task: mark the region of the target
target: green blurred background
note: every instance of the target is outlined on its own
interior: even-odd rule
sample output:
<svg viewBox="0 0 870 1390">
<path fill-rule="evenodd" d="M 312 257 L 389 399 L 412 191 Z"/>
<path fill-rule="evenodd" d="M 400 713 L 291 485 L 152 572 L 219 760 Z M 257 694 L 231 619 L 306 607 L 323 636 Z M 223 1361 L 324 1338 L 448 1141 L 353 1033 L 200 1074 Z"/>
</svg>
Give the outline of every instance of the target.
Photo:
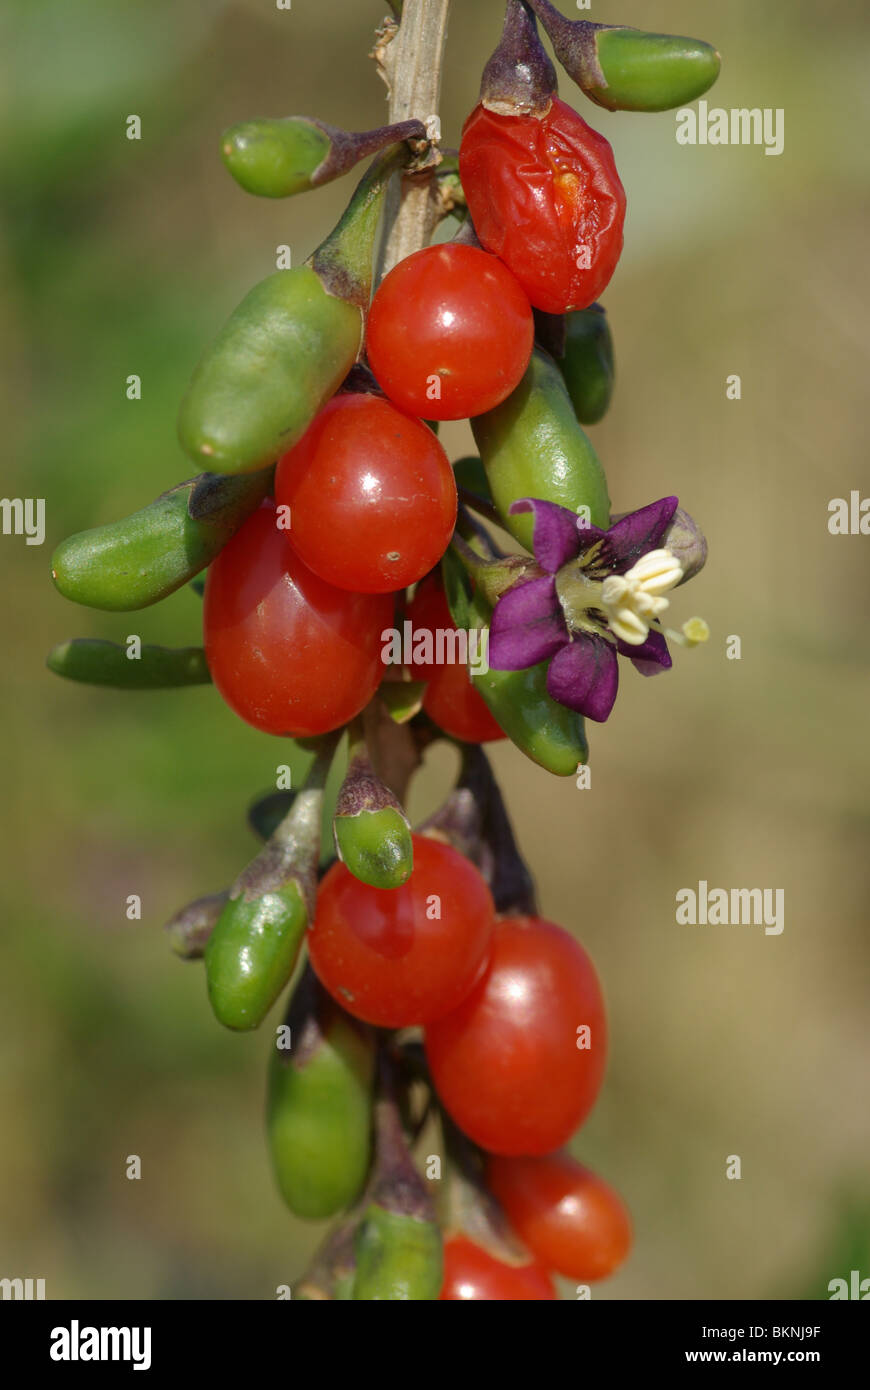
<svg viewBox="0 0 870 1390">
<path fill-rule="evenodd" d="M 678 147 L 673 115 L 609 114 L 587 104 L 565 77 L 561 93 L 611 139 L 629 199 L 625 255 L 606 298 L 618 351 L 618 388 L 610 418 L 594 430 L 618 512 L 675 491 L 706 528 L 712 554 L 704 576 L 674 598 L 677 620 L 702 612 L 714 634 L 707 648 L 678 653 L 672 674 L 646 682 L 627 669 L 614 717 L 592 731 L 592 789 L 551 779 L 503 744 L 493 754 L 547 913 L 577 932 L 597 962 L 609 997 L 613 1052 L 605 1090 L 574 1151 L 626 1194 L 637 1227 L 634 1257 L 594 1295 L 624 1299 L 826 1297 L 828 1280 L 870 1267 L 868 1057 L 867 538 L 828 535 L 828 500 L 870 486 L 866 461 L 867 9 L 845 0 L 819 7 L 804 0 L 599 0 L 586 17 L 705 37 L 724 54 L 712 104 L 785 108 L 785 153 L 774 159 L 757 147 Z M 385 92 L 365 54 L 386 5 L 376 0 L 297 0 L 283 13 L 269 0 L 4 0 L 0 337 L 3 353 L 4 495 L 46 497 L 46 545 L 0 539 L 3 594 L 2 967 L 0 974 L 0 1277 L 45 1277 L 48 1298 L 268 1298 L 298 1275 L 320 1230 L 291 1221 L 272 1186 L 261 1123 L 268 1035 L 229 1036 L 210 1018 L 200 966 L 172 958 L 160 925 L 184 900 L 226 884 L 255 849 L 243 812 L 286 756 L 286 747 L 239 724 L 211 690 L 119 695 L 61 683 L 43 669 L 47 648 L 72 634 L 195 642 L 200 601 L 188 590 L 139 615 L 101 615 L 63 603 L 48 578 L 51 547 L 67 534 L 129 512 L 192 471 L 175 440 L 176 406 L 200 350 L 252 282 L 273 270 L 276 244 L 288 242 L 298 265 L 337 218 L 352 180 L 286 203 L 251 200 L 234 185 L 219 161 L 220 130 L 245 116 L 308 113 L 358 130 L 382 123 Z M 445 142 L 455 144 L 501 22 L 499 0 L 454 0 L 441 111 Z M 676 927 L 673 895 L 703 878 L 712 885 L 785 889 L 785 931 L 778 938 L 753 927 Z M 411 804 L 421 814 L 446 790 L 453 765 L 438 754 L 423 773 Z M 454 457 L 469 450 L 467 429 L 451 424 L 441 435 Z M 127 894 L 142 895 L 143 921 L 125 920 Z M 142 375 L 142 401 L 125 400 L 127 374 Z M 741 374 L 742 401 L 726 401 L 725 378 Z M 142 1181 L 126 1180 L 126 1155 L 142 1156 Z M 142 141 L 124 138 L 129 113 L 142 117 Z M 725 660 L 725 638 L 741 636 L 742 660 Z M 725 1180 L 730 1154 L 742 1157 L 742 1180 Z"/>
</svg>

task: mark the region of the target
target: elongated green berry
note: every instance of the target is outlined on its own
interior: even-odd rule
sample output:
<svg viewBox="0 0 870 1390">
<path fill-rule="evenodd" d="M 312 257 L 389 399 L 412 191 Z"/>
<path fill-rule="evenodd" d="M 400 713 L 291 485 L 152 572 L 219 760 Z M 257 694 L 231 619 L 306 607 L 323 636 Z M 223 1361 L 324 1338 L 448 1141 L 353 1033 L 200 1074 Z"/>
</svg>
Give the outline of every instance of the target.
<svg viewBox="0 0 870 1390">
<path fill-rule="evenodd" d="M 362 340 L 363 312 L 370 295 L 374 241 L 386 187 L 401 158 L 395 151 L 379 157 L 364 177 L 338 226 L 304 266 L 276 272 L 255 286 L 236 309 L 198 365 L 180 410 L 178 428 L 182 446 L 200 465 L 220 473 L 243 473 L 268 466 L 297 442 L 319 410 L 338 389 L 356 359 Z"/>
<path fill-rule="evenodd" d="M 289 196 L 321 185 L 347 172 L 362 159 L 400 140 L 426 141 L 426 127 L 419 121 L 409 121 L 361 133 L 346 132 L 309 117 L 292 116 L 280 119 L 256 119 L 233 125 L 222 135 L 222 156 L 227 169 L 242 188 L 255 195 L 276 198 Z"/>
<path fill-rule="evenodd" d="M 240 1032 L 258 1027 L 292 975 L 309 920 L 308 907 L 302 890 L 295 879 L 286 884 L 271 891 L 258 892 L 254 898 L 236 897 L 225 906 L 205 949 L 205 958 L 209 998 L 216 1017 L 225 1026 Z"/>
<path fill-rule="evenodd" d="M 584 90 L 598 104 L 608 109 L 654 112 L 668 110 L 692 102 L 709 90 L 718 78 L 721 65 L 720 55 L 710 43 L 685 37 L 650 33 L 627 27 L 601 28 L 597 34 L 597 57 L 606 85 L 593 81 Z"/>
<path fill-rule="evenodd" d="M 347 1207 L 358 1195 L 367 1175 L 371 1152 L 372 1096 L 374 1045 L 372 1030 L 344 1013 L 318 984 L 309 967 L 296 989 L 270 1061 L 267 1112 L 267 1126 L 271 1161 L 280 1191 L 292 1212 L 305 1219 L 324 1219 Z"/>
<path fill-rule="evenodd" d="M 557 362 L 578 420 L 582 424 L 594 424 L 604 416 L 610 404 L 614 380 L 614 363 L 613 344 L 606 313 L 600 305 L 594 304 L 589 308 L 566 315 L 566 338 L 564 354 Z"/>
<path fill-rule="evenodd" d="M 193 647 L 173 649 L 148 644 L 130 648 L 104 639 L 71 639 L 54 647 L 47 658 L 47 665 L 54 673 L 79 682 L 121 689 L 157 689 L 210 683 L 211 678 L 202 647 Z"/>
<path fill-rule="evenodd" d="M 610 508 L 606 479 L 594 448 L 578 422 L 561 373 L 549 355 L 536 348 L 522 381 L 508 398 L 496 408 L 470 421 L 494 500 L 505 527 L 530 551 L 532 547 L 532 514 L 510 515 L 510 505 L 521 498 L 537 498 L 550 501 L 577 512 L 582 506 L 588 509 L 587 521 L 605 529 L 609 523 Z"/>
<path fill-rule="evenodd" d="M 410 826 L 399 801 L 375 774 L 364 743 L 357 737 L 350 751 L 347 773 L 338 796 L 333 824 L 336 853 L 352 874 L 366 884 L 383 889 L 397 888 L 409 879 L 413 866 L 413 850 Z"/>
<path fill-rule="evenodd" d="M 329 154 L 331 143 L 328 133 L 317 121 L 303 117 L 291 117 L 284 119 L 257 119 L 236 124 L 225 131 L 221 140 L 222 157 L 229 172 L 242 188 L 255 195 L 275 198 L 291 195 L 312 188 L 316 171 Z"/>
<path fill-rule="evenodd" d="M 206 978 L 210 1002 L 217 1019 L 232 1030 L 248 1030 L 258 1026 L 292 976 L 313 908 L 321 834 L 320 827 L 324 784 L 335 743 L 325 743 L 324 751 L 315 761 L 304 789 L 297 794 L 287 815 L 261 850 L 234 883 L 205 949 Z"/>
<path fill-rule="evenodd" d="M 59 592 L 71 601 L 102 610 L 127 611 L 148 607 L 182 587 L 209 564 L 244 521 L 257 508 L 271 485 L 272 468 L 245 477 L 226 478 L 207 473 L 178 485 L 141 510 L 125 518 L 69 537 L 56 548 L 52 558 L 52 577 Z"/>
<path fill-rule="evenodd" d="M 626 26 L 609 26 L 582 20 L 569 20 L 547 0 L 527 0 L 550 37 L 558 61 L 589 98 L 606 109 L 657 112 L 681 106 L 702 96 L 716 82 L 721 66 L 720 55 L 710 43 L 686 37 L 650 33 Z"/>
</svg>

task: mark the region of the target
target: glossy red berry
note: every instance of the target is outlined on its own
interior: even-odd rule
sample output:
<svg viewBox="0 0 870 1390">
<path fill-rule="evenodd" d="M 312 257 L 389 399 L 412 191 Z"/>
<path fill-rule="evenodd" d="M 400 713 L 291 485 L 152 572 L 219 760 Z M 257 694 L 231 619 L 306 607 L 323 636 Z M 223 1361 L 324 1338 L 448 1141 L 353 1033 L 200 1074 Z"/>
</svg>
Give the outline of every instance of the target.
<svg viewBox="0 0 870 1390">
<path fill-rule="evenodd" d="M 494 1153 L 513 1155 L 546 1154 L 562 1146 L 591 1110 L 602 1082 L 606 1055 L 606 1025 L 603 999 L 594 967 L 580 943 L 555 924 L 536 917 L 514 917 L 498 921 L 492 939 L 490 963 L 485 975 L 459 1008 L 426 1028 L 426 1052 L 438 1095 L 456 1124 L 477 1144 Z"/>
<path fill-rule="evenodd" d="M 446 1239 L 444 1246 L 444 1277 L 440 1301 L 500 1301 L 557 1300 L 557 1294 L 552 1280 L 546 1270 L 534 1258 L 520 1264 L 508 1264 L 498 1259 L 462 1234 Z"/>
<path fill-rule="evenodd" d="M 246 522 L 215 559 L 209 569 L 204 598 L 204 641 L 207 661 L 214 683 L 227 704 L 246 722 L 268 733 L 307 738 L 342 726 L 368 703 L 382 678 L 382 633 L 393 624 L 393 601 L 390 596 L 353 594 L 328 584 L 306 568 L 290 544 L 286 531 L 278 529 L 275 503 L 269 498 Z"/>
<path fill-rule="evenodd" d="M 456 518 L 457 496 L 452 468 L 434 432 L 377 395 L 346 393 L 335 396 L 317 416 L 301 440 L 279 460 L 275 484 L 276 502 L 290 508 L 290 544 L 309 569 L 331 584 L 360 593 L 381 593 L 399 590 L 418 580 L 436 564 L 448 546 Z"/>
<path fill-rule="evenodd" d="M 521 380 L 531 356 L 534 328 L 528 297 L 512 274 L 499 260 L 478 248 L 450 243 L 425 248 L 404 259 L 387 274 L 375 295 L 369 311 L 366 334 L 368 362 L 380 385 L 394 403 L 412 415 L 434 420 L 462 419 L 480 414 L 500 404 Z"/>
<path fill-rule="evenodd" d="M 539 1260 L 566 1277 L 587 1282 L 606 1278 L 626 1259 L 632 1238 L 630 1218 L 620 1198 L 606 1182 L 564 1153 L 538 1158 L 491 1157 L 488 1167 L 488 1181 L 518 1235 Z"/>
<path fill-rule="evenodd" d="M 460 173 L 470 212 L 481 243 L 509 266 L 535 307 L 554 314 L 585 308 L 598 298 L 610 280 L 622 251 L 625 196 L 609 142 L 563 102 L 555 98 L 545 117 L 497 114 L 478 104 L 464 126 L 460 152 Z"/>
<path fill-rule="evenodd" d="M 331 866 L 319 887 L 315 920 L 308 936 L 310 962 L 324 986 L 347 1011 L 369 1023 L 394 1028 L 429 1022 L 456 1008 L 471 990 L 486 965 L 493 928 L 493 906 L 488 887 L 476 868 L 450 845 L 417 834 L 413 838 L 414 866 L 410 880 L 396 889 L 378 889 L 358 881 L 341 862 Z"/>
</svg>

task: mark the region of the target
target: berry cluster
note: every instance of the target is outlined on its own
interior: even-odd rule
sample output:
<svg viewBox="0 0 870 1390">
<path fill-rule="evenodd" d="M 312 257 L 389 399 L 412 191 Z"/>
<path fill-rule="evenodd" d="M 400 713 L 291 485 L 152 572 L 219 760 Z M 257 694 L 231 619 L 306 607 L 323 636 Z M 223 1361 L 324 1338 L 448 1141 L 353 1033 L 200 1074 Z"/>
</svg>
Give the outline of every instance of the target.
<svg viewBox="0 0 870 1390">
<path fill-rule="evenodd" d="M 168 926 L 178 954 L 204 960 L 209 999 L 218 1021 L 235 1031 L 257 1028 L 301 967 L 270 1060 L 268 1135 L 277 1182 L 290 1209 L 306 1218 L 340 1217 L 294 1295 L 330 1299 L 555 1299 L 552 1271 L 585 1284 L 610 1274 L 629 1251 L 629 1219 L 616 1193 L 562 1150 L 593 1107 L 605 1072 L 607 1020 L 593 963 L 573 935 L 542 917 L 481 743 L 506 737 L 545 770 L 572 776 L 587 758 L 584 718 L 607 719 L 616 694 L 618 654 L 646 675 L 671 665 L 667 639 L 691 646 L 705 635 L 700 619 L 673 633 L 660 626 L 669 591 L 702 566 L 704 539 L 673 497 L 612 518 L 604 473 L 585 430 L 608 406 L 614 362 L 605 313 L 597 303 L 621 255 L 625 198 L 608 142 L 557 96 L 555 72 L 538 38 L 533 10 L 548 28 L 561 61 L 594 100 L 626 109 L 661 109 L 706 91 L 719 69 L 707 45 L 563 19 L 549 4 L 508 0 L 505 27 L 456 152 L 440 151 L 416 120 L 353 136 L 308 118 L 246 122 L 224 134 L 224 159 L 239 184 L 259 196 L 285 196 L 322 183 L 376 154 L 339 224 L 303 267 L 279 271 L 253 288 L 200 361 L 180 411 L 181 444 L 207 471 L 128 519 L 66 540 L 53 556 L 54 581 L 65 596 L 101 609 L 143 609 L 204 571 L 204 650 L 123 649 L 89 640 L 63 644 L 48 659 L 59 674 L 112 686 L 175 686 L 211 680 L 231 710 L 260 731 L 298 740 L 315 755 L 302 788 L 271 793 L 249 815 L 265 844 L 228 889 L 190 903 Z M 453 240 L 425 246 L 394 265 L 371 296 L 374 243 L 387 186 L 395 174 L 427 184 L 461 224 Z M 460 780 L 442 807 L 413 833 L 402 805 L 407 779 L 429 743 L 449 739 L 462 750 Z M 470 419 L 480 456 L 450 462 L 438 438 L 438 421 Z M 334 806 L 326 802 L 327 775 L 338 757 L 347 762 Z M 332 817 L 335 856 L 321 858 L 323 816 Z M 525 553 L 501 551 L 491 526 L 513 534 Z M 445 1151 L 440 1215 L 431 1196 Z M 425 1179 L 411 1157 L 429 1141 Z"/>
</svg>

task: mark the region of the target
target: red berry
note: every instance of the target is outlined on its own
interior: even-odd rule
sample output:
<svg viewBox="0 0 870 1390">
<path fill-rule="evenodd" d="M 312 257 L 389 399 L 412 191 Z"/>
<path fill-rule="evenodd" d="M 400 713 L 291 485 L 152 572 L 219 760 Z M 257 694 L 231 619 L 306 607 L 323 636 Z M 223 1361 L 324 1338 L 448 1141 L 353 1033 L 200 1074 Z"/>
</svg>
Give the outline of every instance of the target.
<svg viewBox="0 0 870 1390">
<path fill-rule="evenodd" d="M 276 502 L 290 507 L 290 543 L 308 568 L 331 584 L 357 592 L 382 593 L 397 590 L 417 581 L 438 562 L 450 541 L 457 510 L 456 488 L 450 463 L 434 432 L 378 396 L 348 393 L 335 396 L 317 416 L 301 440 L 279 460 L 275 485 Z"/>
<path fill-rule="evenodd" d="M 631 1221 L 621 1199 L 603 1180 L 564 1153 L 538 1158 L 491 1157 L 488 1167 L 488 1181 L 518 1235 L 539 1260 L 565 1277 L 584 1282 L 606 1278 L 625 1260 L 631 1245 Z"/>
<path fill-rule="evenodd" d="M 440 1297 L 441 1301 L 498 1301 L 557 1300 L 557 1295 L 552 1280 L 545 1269 L 532 1259 L 517 1265 L 502 1262 L 463 1235 L 457 1235 L 446 1240 L 444 1247 L 444 1280 Z"/>
<path fill-rule="evenodd" d="M 456 1008 L 470 991 L 486 965 L 493 925 L 493 904 L 487 885 L 473 865 L 449 845 L 427 837 L 414 835 L 414 870 L 406 884 L 394 889 L 378 889 L 359 882 L 341 862 L 331 866 L 320 885 L 315 918 L 308 940 L 311 963 L 322 983 L 347 1011 L 369 1023 L 394 1028 L 428 1022 Z"/>
<path fill-rule="evenodd" d="M 457 1010 L 426 1029 L 426 1050 L 436 1090 L 453 1120 L 476 1144 L 495 1153 L 513 1155 L 546 1154 L 562 1146 L 592 1108 L 603 1077 L 606 1055 L 606 1026 L 604 1004 L 597 976 L 588 955 L 574 938 L 554 924 L 538 917 L 515 917 L 498 922 L 493 934 L 489 970 Z"/>
<path fill-rule="evenodd" d="M 610 281 L 622 250 L 625 197 L 609 142 L 563 102 L 555 98 L 546 116 L 499 115 L 478 105 L 465 123 L 460 150 L 460 172 L 470 211 L 480 243 L 504 261 L 519 281 L 534 307 L 554 314 L 584 308 L 597 299 Z"/>
<path fill-rule="evenodd" d="M 477 743 L 502 739 L 506 736 L 480 694 L 471 683 L 467 664 L 459 662 L 438 665 L 417 659 L 409 667 L 414 678 L 428 681 L 422 706 L 437 725 L 451 736 L 466 742 Z M 407 613 L 414 634 L 432 633 L 445 632 L 456 631 L 439 574 L 435 573 L 426 577 L 418 587 Z"/>
<path fill-rule="evenodd" d="M 368 361 L 382 389 L 401 409 L 426 419 L 449 420 L 475 416 L 496 407 L 510 394 L 523 376 L 531 355 L 534 330 L 531 309 L 524 291 L 504 264 L 478 248 L 450 243 L 425 248 L 406 258 L 389 272 L 376 292 L 369 311 L 366 334 Z"/>
<path fill-rule="evenodd" d="M 278 529 L 275 503 L 268 498 L 227 544 L 208 569 L 204 606 L 204 640 L 207 661 L 216 687 L 228 705 L 245 721 L 266 732 L 293 737 L 311 737 L 339 727 L 362 710 L 374 693 L 385 671 L 381 661 L 382 634 L 393 622 L 393 599 L 389 596 L 352 594 L 328 584 L 308 570 L 292 549 L 286 531 Z"/>
</svg>

